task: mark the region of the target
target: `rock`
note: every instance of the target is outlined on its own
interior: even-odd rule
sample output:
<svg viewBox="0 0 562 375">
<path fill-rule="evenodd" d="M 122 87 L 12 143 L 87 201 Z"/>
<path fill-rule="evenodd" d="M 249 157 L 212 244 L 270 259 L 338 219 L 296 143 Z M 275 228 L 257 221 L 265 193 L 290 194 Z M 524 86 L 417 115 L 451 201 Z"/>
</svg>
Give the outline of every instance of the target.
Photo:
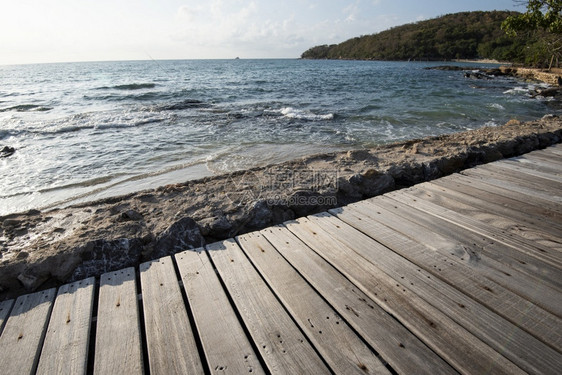
<svg viewBox="0 0 562 375">
<path fill-rule="evenodd" d="M 22 251 L 17 254 L 16 259 L 25 259 L 29 257 L 29 253 L 25 251 Z"/>
<path fill-rule="evenodd" d="M 6 229 L 10 228 L 12 229 L 20 225 L 21 223 L 21 221 L 14 219 L 5 219 L 3 222 L 3 227 Z"/>
<path fill-rule="evenodd" d="M 28 271 L 21 273 L 17 276 L 17 278 L 26 290 L 26 291 L 30 291 L 30 292 L 35 290 L 47 279 L 45 278 L 40 278 L 33 274 Z"/>
<path fill-rule="evenodd" d="M 8 146 L 4 146 L 0 151 L 0 158 L 5 158 L 10 156 L 14 154 L 16 150 L 15 148 Z"/>
<path fill-rule="evenodd" d="M 380 172 L 374 169 L 370 169 L 363 174 L 360 184 L 360 191 L 364 197 L 371 197 L 385 193 L 394 189 L 395 187 L 395 181 L 393 177 L 389 174 Z"/>
<path fill-rule="evenodd" d="M 142 221 L 144 219 L 142 215 L 138 212 L 134 210 L 131 209 L 126 211 L 121 214 L 121 218 L 124 220 L 138 221 Z"/>
<path fill-rule="evenodd" d="M 351 150 L 347 152 L 347 157 L 352 160 L 357 161 L 367 160 L 371 158 L 372 156 L 368 150 Z"/>
<path fill-rule="evenodd" d="M 199 224 L 200 226 L 202 235 L 220 239 L 228 238 L 228 235 L 232 229 L 232 223 L 223 215 L 219 216 L 201 220 Z"/>
<path fill-rule="evenodd" d="M 561 91 L 562 90 L 558 87 L 554 87 L 550 88 L 542 89 L 540 88 L 535 90 L 535 92 L 531 93 L 531 96 L 534 97 L 540 96 L 545 97 L 554 97 L 559 95 Z"/>
<path fill-rule="evenodd" d="M 178 252 L 190 249 L 198 248 L 204 246 L 205 241 L 196 222 L 187 216 L 174 223 L 168 228 L 157 236 L 156 243 L 153 250 L 149 255 L 152 259 L 154 259 L 177 253 Z"/>
<path fill-rule="evenodd" d="M 504 125 L 509 126 L 518 126 L 522 123 L 519 120 L 515 119 L 511 119 Z"/>
<path fill-rule="evenodd" d="M 488 80 L 492 79 L 492 77 L 479 71 L 477 72 L 470 72 L 464 73 L 464 77 L 466 78 L 473 79 L 483 79 Z"/>
<path fill-rule="evenodd" d="M 98 276 L 104 273 L 124 268 L 138 265 L 143 248 L 142 239 L 131 239 L 121 238 L 123 239 L 107 240 L 101 239 L 88 242 L 82 249 L 80 253 L 82 260 L 74 270 L 69 280 L 73 281 L 93 276 Z"/>
<path fill-rule="evenodd" d="M 271 209 L 265 200 L 261 200 L 254 203 L 249 212 L 249 219 L 246 225 L 247 228 L 252 229 L 262 229 L 270 225 L 272 221 L 272 211 Z"/>
</svg>

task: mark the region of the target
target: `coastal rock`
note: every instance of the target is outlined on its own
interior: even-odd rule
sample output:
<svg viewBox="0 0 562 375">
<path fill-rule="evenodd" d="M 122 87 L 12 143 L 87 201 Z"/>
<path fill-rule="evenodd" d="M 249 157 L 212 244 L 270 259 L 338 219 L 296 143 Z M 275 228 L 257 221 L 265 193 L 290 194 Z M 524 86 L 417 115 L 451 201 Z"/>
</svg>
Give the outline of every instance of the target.
<svg viewBox="0 0 562 375">
<path fill-rule="evenodd" d="M 23 286 L 25 290 L 30 292 L 35 290 L 43 283 L 46 278 L 40 278 L 32 274 L 25 272 L 26 273 L 21 273 L 16 277 Z"/>
<path fill-rule="evenodd" d="M 475 72 L 470 72 L 464 73 L 464 77 L 466 78 L 473 79 L 480 79 L 489 80 L 493 78 L 479 71 Z"/>
<path fill-rule="evenodd" d="M 386 173 L 382 173 L 374 169 L 369 169 L 363 174 L 359 176 L 361 176 L 358 180 L 359 191 L 364 198 L 372 197 L 389 191 L 394 189 L 395 185 L 395 180 L 390 174 Z M 353 183 L 353 179 L 351 182 Z"/>
<path fill-rule="evenodd" d="M 249 219 L 246 225 L 247 228 L 252 229 L 261 229 L 268 226 L 272 223 L 272 210 L 268 205 L 267 201 L 263 200 L 259 200 L 253 204 L 249 212 Z"/>
<path fill-rule="evenodd" d="M 558 87 L 551 87 L 549 88 L 538 88 L 534 90 L 531 94 L 532 97 L 539 97 L 537 96 L 546 97 L 555 97 L 561 95 L 561 93 L 562 89 Z"/>
<path fill-rule="evenodd" d="M 206 237 L 210 237 L 219 239 L 223 239 L 228 238 L 233 226 L 231 222 L 223 215 L 201 220 L 199 223 L 201 234 Z"/>
<path fill-rule="evenodd" d="M 156 243 L 152 251 L 149 255 L 150 258 L 154 259 L 173 254 L 184 250 L 198 248 L 204 246 L 205 241 L 196 222 L 189 217 L 185 217 L 175 222 L 163 232 L 158 235 L 156 239 Z"/>
<path fill-rule="evenodd" d="M 139 262 L 143 247 L 142 239 L 133 239 L 121 238 L 123 239 L 105 240 L 102 239 L 88 242 L 83 248 L 80 264 L 74 270 L 70 279 L 71 281 L 78 280 L 92 276 L 100 275 L 103 273 L 137 265 Z"/>
<path fill-rule="evenodd" d="M 16 149 L 12 147 L 8 146 L 4 146 L 1 150 L 0 148 L 0 158 L 4 158 L 8 157 L 12 155 L 16 152 Z"/>
<path fill-rule="evenodd" d="M 123 220 L 138 221 L 142 221 L 143 219 L 143 215 L 138 212 L 134 210 L 127 210 L 121 214 L 121 219 Z"/>
</svg>

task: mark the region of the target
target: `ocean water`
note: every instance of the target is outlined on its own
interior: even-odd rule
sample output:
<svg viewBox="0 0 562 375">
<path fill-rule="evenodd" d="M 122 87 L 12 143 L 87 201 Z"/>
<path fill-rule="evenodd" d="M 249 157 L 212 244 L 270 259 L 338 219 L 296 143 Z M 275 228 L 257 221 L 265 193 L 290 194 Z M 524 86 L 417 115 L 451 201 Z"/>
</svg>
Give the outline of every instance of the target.
<svg viewBox="0 0 562 375">
<path fill-rule="evenodd" d="M 0 147 L 11 146 L 18 150 L 10 157 L 0 159 L 0 215 L 36 208 L 43 209 L 107 197 L 256 166 L 285 161 L 309 154 L 366 147 L 396 141 L 502 124 L 511 119 L 530 120 L 555 112 L 546 101 L 528 96 L 530 84 L 513 79 L 475 80 L 463 78 L 463 72 L 422 69 L 439 63 L 287 60 L 215 60 L 106 62 L 0 66 Z"/>
</svg>

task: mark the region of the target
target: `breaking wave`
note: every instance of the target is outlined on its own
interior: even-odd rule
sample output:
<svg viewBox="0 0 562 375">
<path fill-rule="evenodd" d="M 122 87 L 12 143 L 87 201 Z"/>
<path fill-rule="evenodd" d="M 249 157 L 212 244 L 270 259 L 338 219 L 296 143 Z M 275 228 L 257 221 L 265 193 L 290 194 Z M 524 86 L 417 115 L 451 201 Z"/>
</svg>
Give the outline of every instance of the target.
<svg viewBox="0 0 562 375">
<path fill-rule="evenodd" d="M 0 112 L 6 112 L 10 111 L 21 112 L 35 111 L 40 112 L 48 111 L 52 110 L 52 108 L 39 105 L 28 104 L 24 104 L 22 105 L 18 105 L 2 109 L 0 109 Z"/>
<path fill-rule="evenodd" d="M 120 90 L 131 90 L 150 89 L 156 87 L 156 84 L 152 83 L 134 83 L 130 84 L 126 84 L 111 86 L 105 86 L 99 87 L 96 89 L 105 90 L 111 89 Z"/>
</svg>

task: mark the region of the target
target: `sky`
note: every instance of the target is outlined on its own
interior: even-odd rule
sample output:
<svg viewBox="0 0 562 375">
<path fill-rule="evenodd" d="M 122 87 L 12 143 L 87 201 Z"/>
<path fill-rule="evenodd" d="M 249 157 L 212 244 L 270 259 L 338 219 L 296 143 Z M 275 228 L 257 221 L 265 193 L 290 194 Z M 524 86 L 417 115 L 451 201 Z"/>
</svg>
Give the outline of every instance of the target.
<svg viewBox="0 0 562 375">
<path fill-rule="evenodd" d="M 338 43 L 357 36 L 376 33 L 398 25 L 424 20 L 455 12 L 481 10 L 526 10 L 513 0 L 287 0 L 280 1 L 254 0 L 0 0 L 0 65 L 13 64 L 82 61 L 169 59 L 262 58 L 297 58 L 307 49 L 317 45 Z"/>
</svg>

